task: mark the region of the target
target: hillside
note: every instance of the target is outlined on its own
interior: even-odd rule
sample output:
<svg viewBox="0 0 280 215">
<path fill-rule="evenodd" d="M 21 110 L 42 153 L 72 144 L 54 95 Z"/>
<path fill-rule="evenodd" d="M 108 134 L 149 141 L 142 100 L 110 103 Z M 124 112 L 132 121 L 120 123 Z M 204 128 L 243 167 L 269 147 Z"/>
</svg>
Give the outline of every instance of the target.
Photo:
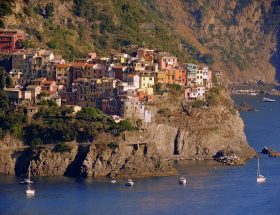
<svg viewBox="0 0 280 215">
<path fill-rule="evenodd" d="M 122 0 L 54 0 L 50 1 L 36 0 L 15 0 L 14 5 L 9 5 L 9 1 L 1 0 L 0 20 L 2 16 L 6 27 L 23 29 L 32 36 L 30 41 L 25 43 L 25 47 L 47 47 L 55 49 L 66 58 L 70 60 L 94 49 L 98 54 L 103 55 L 124 49 L 134 51 L 135 47 L 144 45 L 150 48 L 169 51 L 176 55 L 183 61 L 189 61 L 209 64 L 215 70 L 225 71 L 228 78 L 232 81 L 252 81 L 263 80 L 267 82 L 274 82 L 275 76 L 275 70 L 269 62 L 271 56 L 276 46 L 276 34 L 279 27 L 280 16 L 279 11 L 280 3 L 276 0 L 262 0 L 258 1 L 248 0 L 198 0 L 140 0 L 136 1 Z"/>
</svg>

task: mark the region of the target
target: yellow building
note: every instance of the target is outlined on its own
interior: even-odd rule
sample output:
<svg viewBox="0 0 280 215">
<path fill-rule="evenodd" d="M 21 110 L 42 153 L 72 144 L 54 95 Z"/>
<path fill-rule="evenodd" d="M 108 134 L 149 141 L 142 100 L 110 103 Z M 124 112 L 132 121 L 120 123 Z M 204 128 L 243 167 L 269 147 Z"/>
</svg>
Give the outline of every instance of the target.
<svg viewBox="0 0 280 215">
<path fill-rule="evenodd" d="M 155 83 L 160 84 L 164 84 L 165 82 L 165 73 L 162 71 L 158 71 L 158 73 L 157 71 L 155 75 L 156 75 L 155 79 L 156 77 L 155 82 Z"/>
<path fill-rule="evenodd" d="M 69 72 L 71 65 L 72 64 L 59 64 L 57 65 L 56 66 L 56 82 L 59 84 L 66 84 L 67 82 L 67 80 L 69 76 Z"/>
<path fill-rule="evenodd" d="M 148 95 L 153 95 L 153 87 L 155 84 L 155 78 L 153 73 L 151 72 L 147 72 L 147 71 L 145 72 L 141 72 L 140 75 L 140 89 L 145 91 Z"/>
</svg>

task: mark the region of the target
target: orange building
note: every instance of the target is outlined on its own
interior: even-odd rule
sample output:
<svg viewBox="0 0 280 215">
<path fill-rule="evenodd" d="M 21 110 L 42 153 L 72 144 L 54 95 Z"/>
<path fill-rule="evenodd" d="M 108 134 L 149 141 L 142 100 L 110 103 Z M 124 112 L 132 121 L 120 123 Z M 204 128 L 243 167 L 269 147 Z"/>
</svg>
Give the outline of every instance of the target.
<svg viewBox="0 0 280 215">
<path fill-rule="evenodd" d="M 163 70 L 164 76 L 164 80 L 162 81 L 166 84 L 174 84 L 181 85 L 185 86 L 186 84 L 186 71 L 185 71 L 181 69 L 178 68 L 174 69 L 167 69 Z"/>
</svg>

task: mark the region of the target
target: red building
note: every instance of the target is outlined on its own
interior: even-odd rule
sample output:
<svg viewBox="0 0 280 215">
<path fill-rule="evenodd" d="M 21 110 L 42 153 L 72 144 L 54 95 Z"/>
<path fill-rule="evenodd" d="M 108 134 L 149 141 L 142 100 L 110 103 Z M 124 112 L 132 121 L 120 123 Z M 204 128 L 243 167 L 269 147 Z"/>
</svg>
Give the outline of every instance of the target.
<svg viewBox="0 0 280 215">
<path fill-rule="evenodd" d="M 17 48 L 17 42 L 20 40 L 24 40 L 25 38 L 25 34 L 24 32 L 19 30 L 5 29 L 0 29 L 0 52 L 5 52 L 9 53 L 14 52 Z"/>
</svg>

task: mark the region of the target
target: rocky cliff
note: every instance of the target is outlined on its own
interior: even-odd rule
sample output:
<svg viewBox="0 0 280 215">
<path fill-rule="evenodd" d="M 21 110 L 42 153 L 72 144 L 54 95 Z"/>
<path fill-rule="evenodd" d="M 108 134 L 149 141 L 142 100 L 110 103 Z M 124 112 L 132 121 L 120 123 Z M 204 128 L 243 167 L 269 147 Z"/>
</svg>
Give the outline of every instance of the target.
<svg viewBox="0 0 280 215">
<path fill-rule="evenodd" d="M 70 176 L 75 177 L 79 176 L 90 177 L 130 177 L 159 176 L 174 174 L 176 174 L 176 170 L 172 167 L 171 162 L 165 160 L 164 157 L 159 154 L 153 144 L 142 146 L 138 146 L 134 144 L 128 144 L 122 141 L 119 143 L 115 143 L 111 145 L 104 144 L 80 145 L 76 143 L 68 143 L 71 147 L 71 152 L 57 153 L 53 151 L 53 146 L 49 145 L 35 149 L 17 147 L 7 148 L 0 148 L 0 174 L 13 175 L 21 175 L 26 173 L 30 163 L 31 166 L 31 173 L 35 176 Z M 6 141 L 4 140 L 1 144 L 2 144 Z"/>
<path fill-rule="evenodd" d="M 20 175 L 26 173 L 29 163 L 31 164 L 31 171 L 33 175 L 40 176 L 58 176 L 62 175 L 69 176 L 103 177 L 134 177 L 175 174 L 176 170 L 173 169 L 172 164 L 174 160 L 185 159 L 212 159 L 218 153 L 222 151 L 232 153 L 244 160 L 255 156 L 255 152 L 248 144 L 244 132 L 244 124 L 237 111 L 233 109 L 233 105 L 226 92 L 223 89 L 217 102 L 209 107 L 193 108 L 186 112 L 183 104 L 179 105 L 181 100 L 179 95 L 173 94 L 168 94 L 158 98 L 156 102 L 148 106 L 153 112 L 154 118 L 153 122 L 147 125 L 143 125 L 142 129 L 135 131 L 122 133 L 118 136 L 106 133 L 101 133 L 97 135 L 95 140 L 92 144 L 80 145 L 74 142 L 68 143 L 71 147 L 71 152 L 58 153 L 53 151 L 54 145 L 46 145 L 32 150 L 22 145 L 21 142 L 8 136 L 0 143 L 0 174 L 13 174 Z M 163 115 L 162 107 L 168 107 L 169 111 Z"/>
</svg>

